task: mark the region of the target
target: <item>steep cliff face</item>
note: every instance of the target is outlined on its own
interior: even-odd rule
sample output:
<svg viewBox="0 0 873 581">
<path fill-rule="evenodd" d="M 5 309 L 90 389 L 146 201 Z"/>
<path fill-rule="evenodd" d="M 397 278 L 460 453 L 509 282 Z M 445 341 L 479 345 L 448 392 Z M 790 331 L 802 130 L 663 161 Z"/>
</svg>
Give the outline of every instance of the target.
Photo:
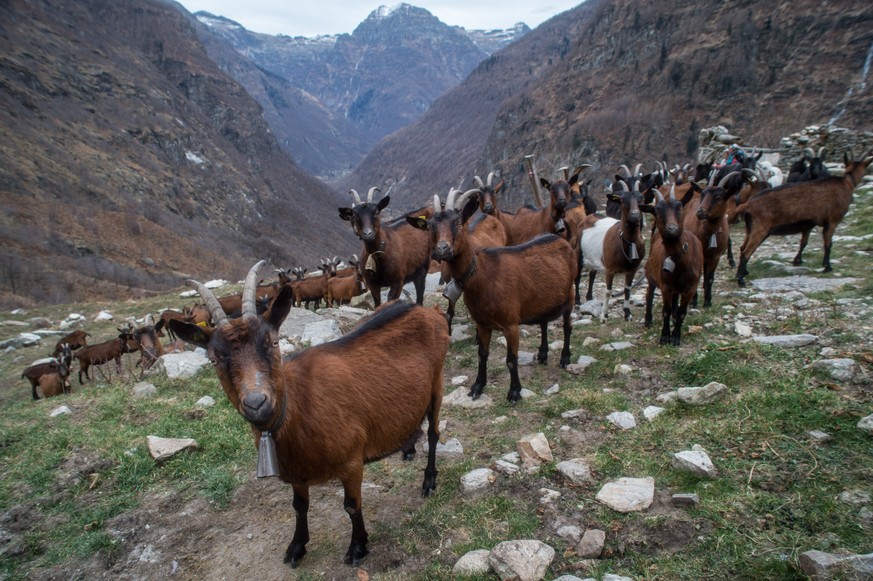
<svg viewBox="0 0 873 581">
<path fill-rule="evenodd" d="M 619 0 L 592 0 L 550 20 L 519 41 L 482 63 L 461 85 L 441 98 L 417 123 L 382 141 L 342 184 L 393 186 L 392 199 L 410 208 L 466 178 L 468 185 L 473 174 L 500 168 L 509 181 L 508 207 L 533 200 L 521 159 L 533 153 L 544 176 L 563 165 L 584 162 L 596 164 L 588 174 L 606 179 L 621 162 L 686 161 L 694 154 L 699 127 L 720 124 L 736 130 L 754 144 L 775 145 L 780 137 L 811 124 L 825 124 L 840 111 L 839 125 L 870 130 L 873 99 L 870 89 L 861 87 L 859 80 L 873 40 L 873 13 L 855 2 L 780 2 L 775 5 L 745 1 L 663 2 Z"/>
<path fill-rule="evenodd" d="M 218 56 L 217 43 L 209 43 L 211 55 L 255 96 L 264 108 L 271 125 L 288 152 L 304 167 L 320 176 L 330 177 L 349 171 L 379 139 L 419 118 L 441 94 L 460 83 L 488 53 L 524 35 L 529 29 L 522 23 L 506 31 L 468 31 L 444 24 L 426 10 L 405 3 L 390 9 L 383 7 L 373 12 L 350 34 L 310 38 L 266 35 L 251 32 L 231 20 L 201 12 L 195 15 L 216 36 L 225 40 L 244 58 L 256 64 L 262 72 L 258 78 L 229 63 L 228 54 Z M 306 131 L 294 131 L 301 125 Z"/>
<path fill-rule="evenodd" d="M 347 234 L 329 235 L 319 225 L 333 220 L 337 200 L 323 185 L 300 171 L 280 148 L 263 119 L 260 108 L 239 84 L 216 68 L 194 33 L 194 23 L 169 3 L 152 0 L 119 3 L 107 0 L 65 1 L 12 1 L 0 4 L 0 124 L 5 139 L 0 140 L 0 241 L 3 298 L 10 303 L 27 296 L 34 300 L 60 302 L 166 287 L 180 283 L 183 277 L 241 276 L 256 259 L 267 258 L 275 265 L 309 264 L 323 253 L 344 254 L 353 248 Z"/>
</svg>

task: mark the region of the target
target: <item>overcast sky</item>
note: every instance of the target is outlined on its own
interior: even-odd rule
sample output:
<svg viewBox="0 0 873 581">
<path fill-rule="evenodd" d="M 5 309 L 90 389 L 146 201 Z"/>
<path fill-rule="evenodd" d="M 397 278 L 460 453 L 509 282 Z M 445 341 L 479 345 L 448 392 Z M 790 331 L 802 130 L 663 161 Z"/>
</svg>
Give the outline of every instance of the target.
<svg viewBox="0 0 873 581">
<path fill-rule="evenodd" d="M 191 13 L 202 10 L 237 21 L 250 31 L 271 34 L 283 34 L 291 36 L 314 36 L 328 34 L 351 33 L 370 13 L 381 5 L 394 6 L 401 2 L 380 2 L 376 0 L 369 4 L 358 0 L 324 0 L 320 2 L 305 0 L 282 1 L 271 0 L 178 0 Z M 466 29 L 485 29 L 508 28 L 518 22 L 523 22 L 532 28 L 555 15 L 578 5 L 581 0 L 414 0 L 405 3 L 426 9 L 445 24 L 460 26 Z"/>
</svg>

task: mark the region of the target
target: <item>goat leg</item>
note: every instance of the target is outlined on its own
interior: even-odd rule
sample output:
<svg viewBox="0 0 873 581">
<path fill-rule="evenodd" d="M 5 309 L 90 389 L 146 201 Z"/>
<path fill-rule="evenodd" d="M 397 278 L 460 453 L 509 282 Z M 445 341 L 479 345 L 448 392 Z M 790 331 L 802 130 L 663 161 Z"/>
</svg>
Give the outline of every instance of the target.
<svg viewBox="0 0 873 581">
<path fill-rule="evenodd" d="M 645 301 L 645 309 L 644 326 L 649 329 L 652 326 L 653 318 L 653 302 L 655 286 L 654 280 L 648 279 L 648 283 Z"/>
<path fill-rule="evenodd" d="M 363 466 L 361 465 L 351 476 L 343 481 L 344 491 L 344 508 L 349 515 L 352 525 L 352 533 L 349 548 L 344 558 L 344 563 L 356 566 L 360 564 L 361 559 L 365 557 L 369 552 L 367 548 L 368 538 L 363 519 L 361 503 L 361 490 Z"/>
<path fill-rule="evenodd" d="M 736 262 L 733 255 L 732 248 L 732 244 L 730 236 L 728 236 L 727 245 L 727 257 L 729 265 L 732 269 L 736 267 Z"/>
<path fill-rule="evenodd" d="M 425 292 L 425 287 L 427 271 L 427 268 L 423 268 L 420 274 L 416 275 L 416 276 L 413 280 L 414 287 L 416 292 L 416 303 L 419 305 L 423 305 L 423 303 Z"/>
<path fill-rule="evenodd" d="M 477 377 L 468 394 L 474 400 L 478 399 L 482 394 L 485 385 L 487 381 L 487 361 L 489 354 L 489 349 L 492 330 L 477 325 L 478 355 L 478 360 L 479 358 Z"/>
<path fill-rule="evenodd" d="M 567 308 L 563 314 L 563 326 L 564 340 L 561 354 L 560 365 L 561 368 L 565 368 L 570 362 L 571 353 L 570 352 L 570 339 L 572 326 L 571 323 L 571 309 Z"/>
<path fill-rule="evenodd" d="M 293 491 L 293 498 L 292 505 L 296 514 L 296 520 L 295 531 L 291 542 L 286 551 L 283 561 L 290 564 L 292 568 L 296 568 L 300 561 L 306 553 L 306 545 L 310 539 L 308 527 L 309 493 L 309 486 L 299 485 L 292 485 Z"/>
<path fill-rule="evenodd" d="M 669 344 L 671 342 L 670 329 L 670 324 L 673 312 L 672 304 L 673 304 L 671 293 L 665 293 L 663 288 L 662 290 L 662 319 L 663 323 L 659 343 L 661 345 Z"/>
<path fill-rule="evenodd" d="M 824 273 L 833 271 L 830 262 L 830 257 L 832 245 L 832 238 L 837 225 L 825 224 L 822 229 L 824 252 L 823 263 Z"/>
<path fill-rule="evenodd" d="M 674 328 L 672 334 L 672 345 L 679 346 L 681 341 L 681 330 L 688 308 L 688 295 L 683 295 L 680 303 L 676 309 L 676 303 L 678 300 L 678 296 L 674 297 L 673 305 L 675 314 L 674 319 Z"/>
<path fill-rule="evenodd" d="M 801 237 L 799 245 L 799 249 L 797 254 L 794 258 L 792 262 L 793 266 L 798 266 L 803 263 L 802 254 L 806 246 L 807 246 L 811 230 L 806 230 L 801 233 Z"/>
<path fill-rule="evenodd" d="M 507 396 L 507 400 L 513 404 L 521 400 L 521 386 L 518 371 L 519 328 L 515 326 L 503 330 L 507 341 L 507 347 L 506 364 L 510 374 L 510 387 Z"/>
<path fill-rule="evenodd" d="M 586 298 L 589 301 L 593 299 L 593 288 L 594 282 L 597 272 L 596 270 L 591 270 L 589 273 L 589 280 Z"/>
<path fill-rule="evenodd" d="M 546 364 L 548 356 L 548 322 L 544 322 L 540 324 L 541 328 L 541 343 L 538 350 L 537 359 L 540 364 Z"/>
<path fill-rule="evenodd" d="M 428 434 L 428 456 L 427 465 L 424 472 L 424 478 L 422 486 L 422 496 L 429 496 L 436 488 L 436 483 L 437 471 L 435 463 L 436 455 L 436 447 L 440 436 L 439 429 L 439 411 L 442 397 L 441 393 L 442 389 L 442 373 L 437 379 L 439 383 L 434 390 L 437 395 L 433 398 L 431 405 L 427 413 L 428 423 L 427 436 Z"/>
<path fill-rule="evenodd" d="M 577 273 L 575 279 L 575 306 L 581 306 L 581 300 L 580 287 L 584 262 L 583 256 L 580 248 L 578 254 Z"/>
<path fill-rule="evenodd" d="M 714 266 L 713 269 L 708 272 L 704 272 L 704 298 L 703 307 L 707 308 L 712 306 L 712 290 L 715 274 Z M 696 302 L 691 306 L 696 307 Z"/>
<path fill-rule="evenodd" d="M 634 272 L 632 271 L 625 274 L 624 301 L 623 307 L 624 315 L 625 320 L 627 321 L 631 318 L 630 301 L 630 295 L 632 287 Z"/>
</svg>

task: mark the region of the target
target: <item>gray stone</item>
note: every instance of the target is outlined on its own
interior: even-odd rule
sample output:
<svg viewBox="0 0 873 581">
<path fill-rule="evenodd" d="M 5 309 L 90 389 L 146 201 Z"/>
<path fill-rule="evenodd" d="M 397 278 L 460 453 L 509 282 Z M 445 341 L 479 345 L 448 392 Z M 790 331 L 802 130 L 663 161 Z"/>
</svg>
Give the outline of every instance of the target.
<svg viewBox="0 0 873 581">
<path fill-rule="evenodd" d="M 539 500 L 540 504 L 551 504 L 555 502 L 561 498 L 561 493 L 558 491 L 546 488 L 540 488 L 539 490 L 540 496 Z"/>
<path fill-rule="evenodd" d="M 113 315 L 107 311 L 100 311 L 93 319 L 94 322 L 100 322 L 109 321 L 114 319 Z"/>
<path fill-rule="evenodd" d="M 873 510 L 867 507 L 862 507 L 858 513 L 857 518 L 859 523 L 862 527 L 869 528 L 873 527 Z"/>
<path fill-rule="evenodd" d="M 442 406 L 455 406 L 467 409 L 476 409 L 490 406 L 493 402 L 492 398 L 486 394 L 481 395 L 478 399 L 474 400 L 469 396 L 467 387 L 461 387 L 450 393 L 445 396 L 442 401 Z"/>
<path fill-rule="evenodd" d="M 752 337 L 752 328 L 748 325 L 737 320 L 734 325 L 735 332 L 742 337 Z"/>
<path fill-rule="evenodd" d="M 156 462 L 161 462 L 185 450 L 197 448 L 197 443 L 194 439 L 186 438 L 166 438 L 150 435 L 147 438 L 149 452 Z"/>
<path fill-rule="evenodd" d="M 845 579 L 868 580 L 873 579 L 873 553 L 864 555 L 840 555 L 814 550 L 801 553 L 798 560 L 800 568 L 813 581 L 824 581 L 836 578 Z"/>
<path fill-rule="evenodd" d="M 543 395 L 547 395 L 548 396 L 557 394 L 560 391 L 559 384 L 555 383 L 550 387 L 545 390 L 544 389 Z"/>
<path fill-rule="evenodd" d="M 142 398 L 149 397 L 156 394 L 157 390 L 153 384 L 146 382 L 139 382 L 133 386 L 132 391 L 134 397 L 138 398 Z"/>
<path fill-rule="evenodd" d="M 627 375 L 631 374 L 635 370 L 632 366 L 625 364 L 617 364 L 614 368 L 614 374 Z"/>
<path fill-rule="evenodd" d="M 517 355 L 518 357 L 518 366 L 525 366 L 532 365 L 535 359 L 534 353 L 520 350 Z"/>
<path fill-rule="evenodd" d="M 656 406 L 648 406 L 642 410 L 644 418 L 648 421 L 652 421 L 666 410 L 664 408 Z"/>
<path fill-rule="evenodd" d="M 594 578 L 588 577 L 583 579 L 577 576 L 568 574 L 565 574 L 551 581 L 598 581 Z"/>
<path fill-rule="evenodd" d="M 727 387 L 724 384 L 716 382 L 712 382 L 702 387 L 682 387 L 677 390 L 677 396 L 680 401 L 689 405 L 705 405 L 713 402 L 725 395 Z"/>
<path fill-rule="evenodd" d="M 566 411 L 561 414 L 562 419 L 576 419 L 582 421 L 586 420 L 589 416 L 589 412 L 582 408 L 579 409 Z"/>
<path fill-rule="evenodd" d="M 706 452 L 702 450 L 686 450 L 674 454 L 671 463 L 674 469 L 685 471 L 704 478 L 715 478 L 718 473 L 710 458 Z"/>
<path fill-rule="evenodd" d="M 453 343 L 462 341 L 470 339 L 472 337 L 469 325 L 453 325 L 450 340 Z"/>
<path fill-rule="evenodd" d="M 207 395 L 202 397 L 196 402 L 195 401 L 195 406 L 202 407 L 206 408 L 215 406 L 216 401 L 210 396 Z"/>
<path fill-rule="evenodd" d="M 575 484 L 590 483 L 594 482 L 589 465 L 585 459 L 580 458 L 573 459 L 561 462 L 556 465 L 556 469 L 565 477 Z"/>
<path fill-rule="evenodd" d="M 469 380 L 469 377 L 465 375 L 458 376 L 452 377 L 450 382 L 452 386 L 458 386 L 466 384 Z"/>
<path fill-rule="evenodd" d="M 325 320 L 325 318 L 307 309 L 292 307 L 281 326 L 279 331 L 279 335 L 293 340 L 302 340 L 303 334 L 306 326 L 312 323 Z"/>
<path fill-rule="evenodd" d="M 806 346 L 816 342 L 818 338 L 814 335 L 810 334 L 796 334 L 792 335 L 764 336 L 755 336 L 751 339 L 757 343 L 786 348 L 790 348 Z"/>
<path fill-rule="evenodd" d="M 599 317 L 602 312 L 602 301 L 594 299 L 584 302 L 577 308 L 580 313 Z"/>
<path fill-rule="evenodd" d="M 812 368 L 824 371 L 833 379 L 846 382 L 851 381 L 854 377 L 858 367 L 857 363 L 853 359 L 847 358 L 836 358 L 832 359 L 826 359 L 815 361 Z"/>
<path fill-rule="evenodd" d="M 204 367 L 210 364 L 204 349 L 198 349 L 194 351 L 186 351 L 175 353 L 169 353 L 164 355 L 159 358 L 159 364 L 164 370 L 167 376 L 172 379 L 185 379 L 193 376 Z"/>
<path fill-rule="evenodd" d="M 674 391 L 666 392 L 658 395 L 655 399 L 660 403 L 669 403 L 677 399 L 678 399 L 678 391 Z"/>
<path fill-rule="evenodd" d="M 57 407 L 50 412 L 49 417 L 55 417 L 63 415 L 68 415 L 72 414 L 72 410 L 68 406 L 65 405 Z"/>
<path fill-rule="evenodd" d="M 445 443 L 437 442 L 436 449 L 436 455 L 442 457 L 452 457 L 454 458 L 463 457 L 464 451 L 462 444 L 457 438 L 450 438 Z"/>
<path fill-rule="evenodd" d="M 823 444 L 831 440 L 832 440 L 832 436 L 829 434 L 821 430 L 812 430 L 807 432 L 807 436 L 813 441 L 818 444 Z"/>
<path fill-rule="evenodd" d="M 490 487 L 496 479 L 496 473 L 492 470 L 488 468 L 479 468 L 462 475 L 460 480 L 462 492 L 467 493 L 473 493 L 482 491 Z"/>
<path fill-rule="evenodd" d="M 554 459 L 549 444 L 544 434 L 540 433 L 526 435 L 517 442 L 517 450 L 522 461 L 525 467 L 535 467 L 544 462 L 550 462 Z"/>
<path fill-rule="evenodd" d="M 326 319 L 310 323 L 305 326 L 300 341 L 309 342 L 310 346 L 314 346 L 338 339 L 342 337 L 342 333 L 337 322 L 332 319 Z"/>
<path fill-rule="evenodd" d="M 596 500 L 619 512 L 625 513 L 645 510 L 652 504 L 654 497 L 654 481 L 653 477 L 635 478 L 628 478 L 624 477 L 606 483 L 596 495 Z"/>
<path fill-rule="evenodd" d="M 873 436 L 873 413 L 863 418 L 858 422 L 856 426 L 863 431 Z"/>
<path fill-rule="evenodd" d="M 765 278 L 750 281 L 752 285 L 756 290 L 774 293 L 782 293 L 790 291 L 795 291 L 806 293 L 825 291 L 836 289 L 849 284 L 859 283 L 859 279 L 851 278 L 821 278 L 810 276 L 791 276 L 789 277 Z"/>
<path fill-rule="evenodd" d="M 500 459 L 499 459 L 494 462 L 494 470 L 499 473 L 507 476 L 511 476 L 518 473 L 520 471 L 520 467 L 516 464 Z"/>
<path fill-rule="evenodd" d="M 606 420 L 618 427 L 624 430 L 632 429 L 636 427 L 636 422 L 632 413 L 624 411 L 616 411 L 606 415 Z"/>
<path fill-rule="evenodd" d="M 867 491 L 856 489 L 854 490 L 847 490 L 840 493 L 836 498 L 840 502 L 855 506 L 868 505 L 871 501 L 871 496 Z"/>
<path fill-rule="evenodd" d="M 607 573 L 602 577 L 602 581 L 634 581 L 634 579 L 630 577 L 622 576 L 617 574 Z"/>
<path fill-rule="evenodd" d="M 630 342 L 624 341 L 622 342 L 616 342 L 605 344 L 600 347 L 600 350 L 605 351 L 616 351 L 621 350 L 628 349 L 634 346 L 634 344 Z"/>
<path fill-rule="evenodd" d="M 700 501 L 699 496 L 695 493 L 676 493 L 671 496 L 671 502 L 674 507 L 693 507 L 698 505 Z"/>
<path fill-rule="evenodd" d="M 582 355 L 578 357 L 576 364 L 583 367 L 583 368 L 597 362 L 597 359 L 586 355 Z"/>
<path fill-rule="evenodd" d="M 600 339 L 599 339 L 595 337 L 586 337 L 583 341 L 582 346 L 585 347 L 594 346 L 600 344 Z"/>
<path fill-rule="evenodd" d="M 488 573 L 491 569 L 488 559 L 491 551 L 484 549 L 480 549 L 471 551 L 462 556 L 454 565 L 452 571 L 454 576 L 464 576 L 483 575 Z"/>
<path fill-rule="evenodd" d="M 0 349 L 13 348 L 17 349 L 18 348 L 33 346 L 38 345 L 41 340 L 41 336 L 33 333 L 21 333 L 17 336 L 0 342 Z"/>
<path fill-rule="evenodd" d="M 576 525 L 565 525 L 558 528 L 556 532 L 558 536 L 572 543 L 577 544 L 581 540 L 583 532 L 582 528 Z"/>
<path fill-rule="evenodd" d="M 604 547 L 606 535 L 604 531 L 597 529 L 587 529 L 582 538 L 576 547 L 575 552 L 579 557 L 587 559 L 599 559 Z"/>
<path fill-rule="evenodd" d="M 544 579 L 547 570 L 555 557 L 554 549 L 538 540 L 515 540 L 498 543 L 489 554 L 489 563 L 494 571 L 502 581 L 539 581 Z"/>
</svg>

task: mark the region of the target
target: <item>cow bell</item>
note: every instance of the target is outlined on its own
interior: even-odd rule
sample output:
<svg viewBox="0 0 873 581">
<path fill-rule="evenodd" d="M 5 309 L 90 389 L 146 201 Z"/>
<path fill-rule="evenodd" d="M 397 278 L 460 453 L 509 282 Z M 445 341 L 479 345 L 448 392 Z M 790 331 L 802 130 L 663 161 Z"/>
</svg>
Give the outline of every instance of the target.
<svg viewBox="0 0 873 581">
<path fill-rule="evenodd" d="M 717 248 L 718 245 L 717 238 L 716 234 L 712 234 L 710 237 L 709 242 L 709 249 L 713 249 Z"/>
<path fill-rule="evenodd" d="M 271 432 L 264 431 L 261 436 L 258 448 L 257 478 L 278 476 L 278 464 L 276 448 Z"/>
<path fill-rule="evenodd" d="M 558 219 L 555 223 L 555 228 L 557 233 L 563 233 L 566 229 L 565 223 L 563 219 Z"/>
<path fill-rule="evenodd" d="M 446 286 L 443 292 L 443 296 L 453 305 L 462 295 L 462 290 L 461 288 L 454 279 L 451 279 Z"/>
<path fill-rule="evenodd" d="M 373 272 L 376 272 L 377 268 L 376 266 L 376 262 L 374 257 L 371 253 L 368 257 L 367 262 L 366 260 L 365 270 Z"/>
<path fill-rule="evenodd" d="M 635 242 L 630 244 L 629 251 L 630 260 L 637 260 L 640 258 L 638 252 L 636 243 Z"/>
<path fill-rule="evenodd" d="M 669 256 L 665 258 L 662 268 L 665 271 L 670 273 L 674 272 L 676 264 Z"/>
</svg>

